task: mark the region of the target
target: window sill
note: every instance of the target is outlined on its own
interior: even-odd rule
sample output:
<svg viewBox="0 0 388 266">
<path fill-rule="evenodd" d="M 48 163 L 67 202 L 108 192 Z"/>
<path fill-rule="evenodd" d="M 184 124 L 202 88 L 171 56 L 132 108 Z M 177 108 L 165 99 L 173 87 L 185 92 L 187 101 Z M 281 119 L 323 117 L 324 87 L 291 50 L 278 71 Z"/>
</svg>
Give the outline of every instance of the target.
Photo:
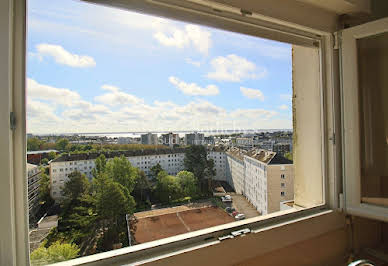
<svg viewBox="0 0 388 266">
<path fill-rule="evenodd" d="M 342 216 L 322 206 L 300 211 L 293 209 L 281 211 L 276 213 L 235 222 L 179 235 L 134 246 L 83 257 L 64 262 L 53 264 L 58 266 L 67 265 L 116 265 L 128 264 L 135 265 L 153 262 L 162 259 L 168 258 L 185 253 L 217 245 L 229 244 L 232 240 L 227 239 L 222 241 L 217 238 L 228 235 L 232 232 L 247 228 L 250 228 L 250 233 L 246 238 L 234 237 L 234 240 L 241 239 L 240 241 L 244 241 L 244 239 L 261 237 L 261 234 L 274 232 L 278 229 L 285 229 L 286 226 L 294 225 L 307 221 L 310 225 L 312 220 L 331 219 L 332 223 L 322 222 L 314 223 L 316 228 L 310 229 L 307 235 L 299 229 L 292 231 L 293 237 L 292 242 L 295 243 L 303 240 L 307 237 L 313 237 L 322 234 L 331 229 L 340 227 L 344 225 L 341 218 Z M 272 248 L 281 248 L 288 241 L 281 241 Z"/>
</svg>

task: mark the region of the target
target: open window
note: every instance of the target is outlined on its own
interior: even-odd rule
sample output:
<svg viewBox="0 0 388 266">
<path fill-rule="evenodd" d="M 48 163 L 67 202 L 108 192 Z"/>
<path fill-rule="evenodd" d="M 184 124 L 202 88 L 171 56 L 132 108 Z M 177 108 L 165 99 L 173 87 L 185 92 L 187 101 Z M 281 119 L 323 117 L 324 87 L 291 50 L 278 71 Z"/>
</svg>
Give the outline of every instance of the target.
<svg viewBox="0 0 388 266">
<path fill-rule="evenodd" d="M 82 258 L 73 263 L 78 264 L 97 261 L 108 263 L 114 257 L 126 262 L 153 259 L 160 253 L 169 254 L 189 247 L 196 248 L 216 244 L 238 236 L 250 233 L 257 233 L 269 226 L 288 222 L 307 215 L 314 215 L 325 210 L 334 203 L 330 200 L 336 197 L 333 189 L 329 185 L 329 177 L 334 178 L 335 172 L 332 167 L 333 153 L 333 143 L 330 139 L 333 133 L 332 107 L 330 75 L 331 53 L 331 34 L 267 18 L 254 13 L 224 5 L 210 3 L 203 1 L 131 1 L 128 5 L 128 1 L 86 1 L 106 4 L 122 8 L 219 28 L 225 30 L 287 43 L 293 47 L 292 59 L 293 91 L 291 97 L 293 104 L 292 108 L 294 135 L 293 146 L 295 167 L 294 176 L 294 184 L 289 183 L 291 174 L 284 165 L 272 172 L 277 178 L 276 190 L 270 196 L 278 198 L 284 197 L 284 204 L 277 213 L 271 213 L 248 219 L 191 232 L 130 247 Z M 61 160 L 57 163 L 63 163 L 62 167 L 52 168 L 52 173 L 62 174 L 74 167 L 91 172 L 82 159 L 83 163 Z M 15 159 L 25 147 L 25 128 L 17 127 L 16 132 L 22 136 L 15 140 Z M 15 94 L 20 102 L 20 121 L 25 121 L 24 110 L 24 91 L 22 89 Z M 270 170 L 268 165 L 258 165 L 247 157 L 253 174 L 256 170 L 265 172 Z M 179 141 L 173 134 L 167 133 L 166 141 L 173 146 Z M 241 161 L 236 160 L 232 163 L 237 167 L 237 176 L 245 171 L 240 169 Z M 223 159 L 223 155 L 214 151 L 215 164 Z M 134 161 L 131 165 L 142 167 L 147 171 L 149 164 L 136 164 L 141 161 Z M 25 169 L 25 161 L 16 162 L 16 169 Z M 176 162 L 167 157 L 166 165 L 176 164 Z M 285 198 L 295 193 L 294 203 Z M 18 231 L 19 239 L 28 234 L 22 233 L 24 229 Z M 242 140 L 242 145 L 251 147 L 252 143 Z M 243 193 L 249 194 L 255 189 L 254 185 Z M 60 179 L 51 181 L 53 185 L 65 181 Z M 20 200 L 18 206 L 27 206 L 26 201 Z M 274 144 L 269 142 L 262 144 L 269 148 Z M 260 198 L 255 195 L 245 195 L 253 199 Z M 59 196 L 60 189 L 51 193 Z M 238 185 L 245 186 L 246 179 Z M 270 192 L 264 188 L 265 196 Z M 24 253 L 24 249 L 20 247 L 19 252 Z M 25 240 L 20 246 L 26 246 Z M 264 183 L 255 185 L 263 187 Z M 92 63 L 86 59 L 86 64 Z M 37 104 L 42 108 L 47 106 Z M 20 218 L 17 223 L 23 223 Z M 116 89 L 108 88 L 111 92 Z M 263 214 L 267 209 L 263 207 Z M 223 161 L 218 165 L 224 165 Z"/>
<path fill-rule="evenodd" d="M 339 33 L 341 54 L 342 88 L 342 96 L 343 108 L 342 112 L 343 130 L 344 195 L 346 212 L 350 214 L 384 221 L 388 221 L 388 113 L 387 105 L 388 97 L 388 81 L 387 77 L 388 61 L 388 19 L 382 19 L 376 21 L 343 30 Z"/>
</svg>

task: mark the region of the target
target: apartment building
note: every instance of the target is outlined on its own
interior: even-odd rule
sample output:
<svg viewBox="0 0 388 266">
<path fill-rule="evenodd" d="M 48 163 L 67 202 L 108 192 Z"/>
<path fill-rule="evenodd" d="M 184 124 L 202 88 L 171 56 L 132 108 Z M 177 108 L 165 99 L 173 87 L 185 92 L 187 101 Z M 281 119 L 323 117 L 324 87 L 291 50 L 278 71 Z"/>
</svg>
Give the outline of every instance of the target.
<svg viewBox="0 0 388 266">
<path fill-rule="evenodd" d="M 210 146 L 208 149 L 208 159 L 212 159 L 214 162 L 214 167 L 216 171 L 216 174 L 214 178 L 216 180 L 223 181 L 227 181 L 227 162 L 226 157 L 225 148 L 221 146 Z"/>
<path fill-rule="evenodd" d="M 227 153 L 227 172 L 229 176 L 227 180 L 231 186 L 235 188 L 236 193 L 244 195 L 251 204 L 263 215 L 278 211 L 280 210 L 280 203 L 286 201 L 292 200 L 294 196 L 294 187 L 293 183 L 294 175 L 294 168 L 291 161 L 274 152 L 263 150 L 253 149 L 249 151 L 245 151 L 237 148 L 232 148 Z"/>
<path fill-rule="evenodd" d="M 174 149 L 142 150 L 138 151 L 117 151 L 104 153 L 107 160 L 124 155 L 133 166 L 143 170 L 148 177 L 150 174 L 150 169 L 155 165 L 159 163 L 164 170 L 170 175 L 175 175 L 184 169 L 185 148 L 176 148 Z M 95 166 L 95 161 L 100 154 L 101 153 L 86 153 L 82 154 L 71 154 L 63 155 L 51 162 L 50 167 L 51 191 L 51 195 L 53 199 L 60 199 L 62 195 L 62 189 L 67 180 L 69 174 L 77 170 L 87 176 L 91 181 L 92 177 L 92 171 Z"/>
<path fill-rule="evenodd" d="M 179 145 L 180 143 L 180 139 L 179 134 L 177 134 L 170 132 L 171 133 L 163 134 L 162 137 L 162 141 L 163 145 L 169 146 L 172 147 L 175 145 Z"/>
<path fill-rule="evenodd" d="M 252 149 L 253 147 L 254 141 L 253 143 L 253 138 L 251 137 L 239 137 L 241 138 L 236 138 L 236 146 L 243 149 Z"/>
<path fill-rule="evenodd" d="M 157 145 L 158 143 L 158 138 L 157 134 L 148 133 L 146 134 L 142 134 L 141 137 L 141 142 L 142 144 L 153 145 Z"/>
<path fill-rule="evenodd" d="M 291 152 L 292 146 L 290 143 L 277 143 L 273 145 L 273 151 L 279 154 L 283 155 L 288 152 Z"/>
<path fill-rule="evenodd" d="M 29 217 L 34 217 L 39 209 L 39 185 L 41 177 L 41 172 L 38 166 L 33 164 L 27 163 L 27 170 L 28 192 L 28 199 Z"/>
<path fill-rule="evenodd" d="M 188 145 L 203 145 L 204 143 L 204 134 L 202 133 L 195 132 L 193 133 L 185 134 L 185 144 Z"/>
</svg>

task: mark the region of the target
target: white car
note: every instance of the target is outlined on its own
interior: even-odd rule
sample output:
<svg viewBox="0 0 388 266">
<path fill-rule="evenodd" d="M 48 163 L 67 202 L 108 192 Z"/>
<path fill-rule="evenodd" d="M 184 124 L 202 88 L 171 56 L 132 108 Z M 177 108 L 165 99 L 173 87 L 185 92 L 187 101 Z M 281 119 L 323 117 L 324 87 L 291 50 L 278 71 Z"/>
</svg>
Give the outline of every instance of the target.
<svg viewBox="0 0 388 266">
<path fill-rule="evenodd" d="M 227 195 L 221 198 L 222 202 L 232 202 L 232 197 L 229 195 Z"/>
<path fill-rule="evenodd" d="M 241 220 L 245 219 L 245 215 L 241 213 L 238 214 L 234 217 L 236 221 L 237 220 Z"/>
</svg>

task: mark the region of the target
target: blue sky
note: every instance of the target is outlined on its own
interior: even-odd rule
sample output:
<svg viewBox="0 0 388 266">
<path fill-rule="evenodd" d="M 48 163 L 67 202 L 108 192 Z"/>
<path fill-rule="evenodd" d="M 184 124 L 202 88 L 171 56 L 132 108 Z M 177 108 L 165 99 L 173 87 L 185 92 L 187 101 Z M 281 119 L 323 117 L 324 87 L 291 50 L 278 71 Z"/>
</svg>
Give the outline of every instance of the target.
<svg viewBox="0 0 388 266">
<path fill-rule="evenodd" d="M 69 0 L 29 0 L 28 16 L 27 73 L 27 131 L 33 133 L 48 133 L 140 131 L 222 129 L 292 129 L 292 114 L 291 101 L 292 83 L 291 46 L 287 44 L 156 17 Z"/>
</svg>

